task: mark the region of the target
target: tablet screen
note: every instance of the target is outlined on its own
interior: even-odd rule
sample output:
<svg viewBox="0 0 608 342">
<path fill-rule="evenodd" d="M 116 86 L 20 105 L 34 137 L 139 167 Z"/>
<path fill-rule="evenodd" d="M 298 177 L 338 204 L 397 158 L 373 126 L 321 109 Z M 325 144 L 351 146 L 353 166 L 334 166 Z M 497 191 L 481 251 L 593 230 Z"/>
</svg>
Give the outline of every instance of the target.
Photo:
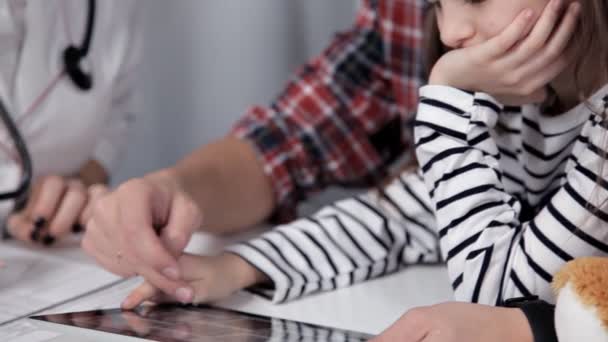
<svg viewBox="0 0 608 342">
<path fill-rule="evenodd" d="M 204 306 L 162 305 L 156 306 L 141 306 L 133 311 L 123 311 L 118 309 L 47 315 L 31 317 L 35 319 L 55 323 L 69 325 L 111 333 L 144 338 L 164 342 L 193 341 L 236 342 L 297 341 L 340 341 L 349 342 L 368 341 L 372 336 L 361 333 L 325 327 L 293 321 L 248 314 L 235 311 Z"/>
</svg>

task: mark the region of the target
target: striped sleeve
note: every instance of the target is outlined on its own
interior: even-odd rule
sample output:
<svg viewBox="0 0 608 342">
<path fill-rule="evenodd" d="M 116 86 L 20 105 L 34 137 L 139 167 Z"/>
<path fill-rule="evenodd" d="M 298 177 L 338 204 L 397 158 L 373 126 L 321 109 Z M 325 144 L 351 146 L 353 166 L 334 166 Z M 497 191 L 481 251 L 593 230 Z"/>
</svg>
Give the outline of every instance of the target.
<svg viewBox="0 0 608 342">
<path fill-rule="evenodd" d="M 383 191 L 376 190 L 340 201 L 323 208 L 314 215 L 280 226 L 256 239 L 232 246 L 226 250 L 242 257 L 270 278 L 274 286 L 272 301 L 279 303 L 317 292 L 344 287 L 396 271 L 403 265 L 414 263 L 435 263 L 439 261 L 438 243 L 433 215 L 428 194 L 420 175 L 406 173 L 389 184 Z"/>
<path fill-rule="evenodd" d="M 521 205 L 517 198 L 505 191 L 502 181 L 503 173 L 499 166 L 500 153 L 490 133 L 503 106 L 489 96 L 481 93 L 473 94 L 443 86 L 427 86 L 422 88 L 415 133 L 418 160 L 435 209 L 440 244 L 457 300 L 499 305 L 505 299 L 532 294 L 539 295 L 542 299 L 552 302 L 553 297 L 550 286 L 552 275 L 571 259 L 587 255 L 604 255 L 608 250 L 605 243 L 608 237 L 606 224 L 608 214 L 586 201 L 594 195 L 605 201 L 608 196 L 608 183 L 603 177 L 599 183 L 596 171 L 604 162 L 601 140 L 608 133 L 595 121 L 588 122 L 575 145 L 571 158 L 575 165 L 566 175 L 564 183 L 550 200 L 530 221 L 520 222 Z"/>
</svg>

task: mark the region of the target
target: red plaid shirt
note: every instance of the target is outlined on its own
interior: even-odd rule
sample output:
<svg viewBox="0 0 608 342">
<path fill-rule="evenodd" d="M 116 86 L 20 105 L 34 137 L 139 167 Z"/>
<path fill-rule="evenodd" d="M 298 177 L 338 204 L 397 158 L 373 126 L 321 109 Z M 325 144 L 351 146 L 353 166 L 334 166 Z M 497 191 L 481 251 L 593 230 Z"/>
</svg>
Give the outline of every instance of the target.
<svg viewBox="0 0 608 342">
<path fill-rule="evenodd" d="M 258 151 L 265 165 L 265 171 L 271 179 L 278 206 L 274 220 L 283 221 L 295 218 L 297 204 L 311 193 L 330 185 L 371 186 L 386 176 L 390 165 L 395 159 L 412 150 L 412 131 L 409 124 L 417 105 L 417 91 L 423 81 L 422 20 L 425 7 L 424 0 L 363 0 L 355 25 L 350 31 L 338 34 L 326 50 L 301 68 L 295 77 L 270 107 L 253 107 L 236 123 L 232 135 L 251 141 Z"/>
</svg>

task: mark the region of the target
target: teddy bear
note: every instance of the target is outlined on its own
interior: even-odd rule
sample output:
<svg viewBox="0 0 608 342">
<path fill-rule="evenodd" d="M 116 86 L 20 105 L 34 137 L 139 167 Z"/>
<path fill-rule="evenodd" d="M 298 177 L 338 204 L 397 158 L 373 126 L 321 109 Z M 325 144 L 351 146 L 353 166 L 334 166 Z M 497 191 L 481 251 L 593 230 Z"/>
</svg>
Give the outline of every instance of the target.
<svg viewBox="0 0 608 342">
<path fill-rule="evenodd" d="M 556 331 L 559 342 L 608 342 L 608 258 L 596 257 L 586 257 L 573 260 L 564 266 L 555 276 L 553 280 L 553 287 L 556 295 L 555 322 Z"/>
</svg>

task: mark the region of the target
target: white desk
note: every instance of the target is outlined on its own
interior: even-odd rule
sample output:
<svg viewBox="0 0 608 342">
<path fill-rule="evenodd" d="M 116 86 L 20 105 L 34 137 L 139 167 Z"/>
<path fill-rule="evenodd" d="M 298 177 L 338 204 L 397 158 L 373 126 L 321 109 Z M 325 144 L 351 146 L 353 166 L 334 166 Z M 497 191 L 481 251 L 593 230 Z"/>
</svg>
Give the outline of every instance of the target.
<svg viewBox="0 0 608 342">
<path fill-rule="evenodd" d="M 445 269 L 440 266 L 413 266 L 396 274 L 372 281 L 331 292 L 319 294 L 286 304 L 274 305 L 266 300 L 243 292 L 217 304 L 222 307 L 237 309 L 246 312 L 294 320 L 375 334 L 380 332 L 409 309 L 418 306 L 433 304 L 451 299 L 451 292 Z M 51 312 L 82 311 L 100 308 L 118 307 L 123 295 L 135 283 L 131 280 L 131 284 L 123 284 L 117 288 L 106 290 L 53 309 Z M 135 341 L 139 339 L 99 333 L 71 327 L 36 322 L 35 326 L 40 328 L 40 333 L 60 334 L 54 341 L 72 342 L 81 341 Z M 215 253 L 227 243 L 235 242 L 236 238 L 221 239 L 200 235 L 195 237 L 187 250 L 194 252 Z M 72 249 L 53 251 L 74 258 L 85 258 L 80 251 Z M 34 321 L 28 320 L 24 324 L 30 324 Z M 240 240 L 249 236 L 239 236 Z"/>
</svg>

